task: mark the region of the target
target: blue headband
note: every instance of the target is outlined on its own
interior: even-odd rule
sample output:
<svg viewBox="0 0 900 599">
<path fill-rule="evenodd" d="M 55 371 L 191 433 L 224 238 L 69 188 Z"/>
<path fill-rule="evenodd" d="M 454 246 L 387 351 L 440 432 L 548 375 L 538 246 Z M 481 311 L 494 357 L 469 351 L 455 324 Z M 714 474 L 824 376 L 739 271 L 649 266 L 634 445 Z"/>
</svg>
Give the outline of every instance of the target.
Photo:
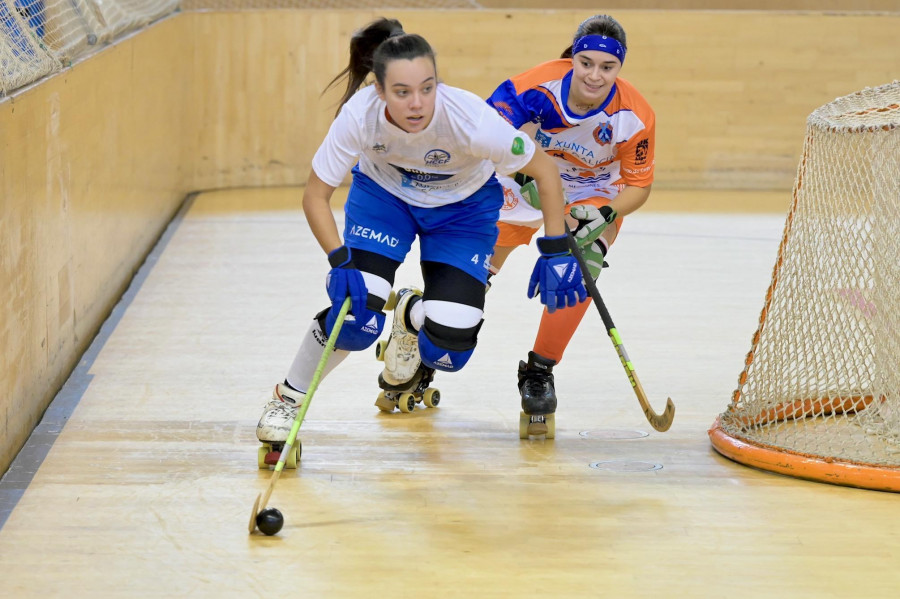
<svg viewBox="0 0 900 599">
<path fill-rule="evenodd" d="M 572 52 L 573 56 L 581 51 L 594 50 L 611 54 L 615 56 L 623 63 L 625 58 L 626 50 L 622 44 L 612 37 L 592 34 L 581 37 L 574 42 Z"/>
</svg>

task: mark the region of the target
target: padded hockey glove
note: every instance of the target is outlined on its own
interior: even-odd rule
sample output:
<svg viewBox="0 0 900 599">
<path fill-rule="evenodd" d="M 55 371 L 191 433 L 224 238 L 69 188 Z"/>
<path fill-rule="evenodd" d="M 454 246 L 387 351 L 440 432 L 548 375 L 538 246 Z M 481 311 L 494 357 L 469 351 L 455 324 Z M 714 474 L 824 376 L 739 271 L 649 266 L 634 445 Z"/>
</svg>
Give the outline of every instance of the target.
<svg viewBox="0 0 900 599">
<path fill-rule="evenodd" d="M 351 308 L 345 319 L 339 335 L 335 343 L 337 349 L 352 351 L 358 351 L 366 348 L 376 341 L 384 325 L 385 316 L 383 312 L 370 310 L 367 306 L 368 291 L 361 272 L 355 266 L 352 260 L 350 248 L 342 246 L 327 255 L 332 268 L 328 275 L 326 286 L 332 305 L 325 317 L 325 334 L 330 335 L 346 296 L 351 298 Z"/>
<path fill-rule="evenodd" d="M 587 292 L 576 260 L 569 250 L 567 243 L 567 235 L 541 237 L 537 239 L 537 246 L 541 254 L 536 263 L 530 278 L 527 295 L 531 299 L 539 293 L 541 302 L 547 306 L 548 312 L 553 312 L 558 308 L 573 306 L 587 298 Z"/>
<path fill-rule="evenodd" d="M 616 211 L 608 206 L 604 206 L 600 208 L 590 205 L 574 205 L 570 211 L 570 215 L 578 221 L 577 227 L 573 233 L 576 243 L 581 249 L 590 273 L 595 280 L 599 277 L 602 268 L 608 266 L 604 260 L 606 254 L 607 246 L 600 240 L 600 236 L 603 232 L 617 217 Z"/>
<path fill-rule="evenodd" d="M 613 223 L 617 217 L 617 212 L 609 206 L 596 207 L 591 205 L 578 204 L 571 207 L 570 216 L 578 220 L 578 224 L 573 233 L 578 246 L 583 248 L 594 243 L 609 225 Z"/>
<path fill-rule="evenodd" d="M 361 315 L 365 314 L 368 292 L 362 274 L 353 263 L 350 248 L 346 246 L 342 246 L 328 254 L 328 260 L 332 268 L 329 272 L 326 279 L 326 289 L 332 304 L 329 314 L 329 319 L 332 323 L 339 313 L 345 298 L 349 296 L 351 300 L 350 314 Z"/>
<path fill-rule="evenodd" d="M 536 182 L 532 177 L 519 172 L 514 175 L 514 179 L 520 186 L 520 193 L 527 202 L 533 207 L 537 209 L 541 209 L 541 204 Z"/>
</svg>

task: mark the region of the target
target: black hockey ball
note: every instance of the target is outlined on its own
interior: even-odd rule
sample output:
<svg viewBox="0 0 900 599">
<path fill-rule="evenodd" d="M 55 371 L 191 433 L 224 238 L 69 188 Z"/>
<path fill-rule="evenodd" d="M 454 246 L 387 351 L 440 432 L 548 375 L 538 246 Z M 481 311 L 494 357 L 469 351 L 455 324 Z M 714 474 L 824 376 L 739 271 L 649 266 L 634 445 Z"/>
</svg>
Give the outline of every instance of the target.
<svg viewBox="0 0 900 599">
<path fill-rule="evenodd" d="M 282 513 L 276 508 L 269 507 L 261 511 L 256 517 L 256 524 L 259 530 L 266 535 L 271 536 L 276 534 L 283 528 L 284 520 Z"/>
</svg>

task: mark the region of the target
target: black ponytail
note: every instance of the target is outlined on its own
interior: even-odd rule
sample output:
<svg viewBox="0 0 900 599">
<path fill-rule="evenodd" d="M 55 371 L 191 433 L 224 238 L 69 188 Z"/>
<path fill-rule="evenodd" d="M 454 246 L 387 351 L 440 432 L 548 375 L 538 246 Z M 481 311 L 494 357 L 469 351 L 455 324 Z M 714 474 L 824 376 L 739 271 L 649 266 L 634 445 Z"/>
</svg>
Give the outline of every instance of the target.
<svg viewBox="0 0 900 599">
<path fill-rule="evenodd" d="M 341 108 L 361 86 L 370 72 L 374 73 L 378 83 L 383 87 L 387 65 L 390 61 L 398 59 L 412 59 L 422 56 L 427 56 L 434 62 L 434 52 L 426 40 L 417 34 L 405 34 L 400 22 L 394 19 L 380 18 L 354 33 L 350 43 L 350 59 L 347 67 L 343 70 L 326 86 L 325 91 L 338 84 L 340 80 L 347 78 L 346 88 L 337 108 L 336 114 L 340 112 Z"/>
</svg>

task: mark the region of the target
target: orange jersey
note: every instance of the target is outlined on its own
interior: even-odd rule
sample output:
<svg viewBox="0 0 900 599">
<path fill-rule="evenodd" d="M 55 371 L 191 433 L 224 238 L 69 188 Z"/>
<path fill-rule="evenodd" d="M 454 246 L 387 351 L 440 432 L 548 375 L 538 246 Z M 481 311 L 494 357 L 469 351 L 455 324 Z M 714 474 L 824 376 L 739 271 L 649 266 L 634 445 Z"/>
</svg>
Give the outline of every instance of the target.
<svg viewBox="0 0 900 599">
<path fill-rule="evenodd" d="M 504 82 L 486 101 L 517 129 L 530 122 L 539 125 L 533 136 L 537 146 L 555 159 L 569 203 L 591 197 L 615 195 L 622 185 L 645 187 L 653 182 L 655 139 L 655 115 L 649 104 L 633 85 L 618 77 L 603 105 L 584 115 L 576 115 L 569 110 L 567 103 L 572 75 L 571 59 L 560 59 L 541 64 Z"/>
</svg>

